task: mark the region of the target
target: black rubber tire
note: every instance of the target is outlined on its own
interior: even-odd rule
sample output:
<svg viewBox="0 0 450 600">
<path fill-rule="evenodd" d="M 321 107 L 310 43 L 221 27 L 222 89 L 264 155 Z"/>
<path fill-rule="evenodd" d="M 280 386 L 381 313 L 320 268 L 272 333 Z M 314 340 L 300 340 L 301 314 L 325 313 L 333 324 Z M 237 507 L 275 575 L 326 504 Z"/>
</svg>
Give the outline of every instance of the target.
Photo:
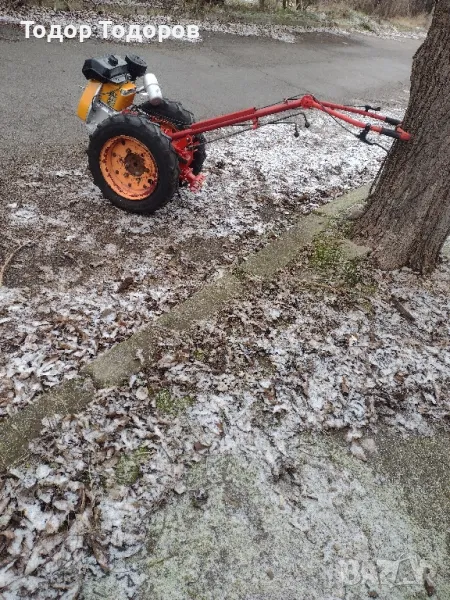
<svg viewBox="0 0 450 600">
<path fill-rule="evenodd" d="M 195 120 L 193 113 L 184 108 L 180 102 L 164 99 L 160 105 L 156 106 L 151 105 L 149 101 L 139 105 L 139 108 L 153 117 L 168 121 L 174 125 L 179 130 L 187 129 Z M 203 134 L 198 134 L 193 139 L 201 144 L 195 150 L 193 160 L 191 166 L 194 175 L 198 175 L 202 170 L 204 162 L 206 158 L 206 151 L 204 143 L 207 140 Z"/>
<path fill-rule="evenodd" d="M 101 122 L 90 139 L 88 150 L 89 168 L 95 183 L 100 189 L 104 196 L 119 208 L 132 212 L 144 214 L 151 214 L 170 201 L 177 190 L 179 185 L 179 167 L 178 156 L 172 146 L 170 138 L 163 133 L 158 125 L 150 122 L 144 117 L 127 114 L 117 114 Z M 100 153 L 107 140 L 120 135 L 125 135 L 135 138 L 141 142 L 151 151 L 158 169 L 158 183 L 156 189 L 147 197 L 141 200 L 129 200 L 117 194 L 108 184 L 104 178 L 100 168 Z"/>
</svg>

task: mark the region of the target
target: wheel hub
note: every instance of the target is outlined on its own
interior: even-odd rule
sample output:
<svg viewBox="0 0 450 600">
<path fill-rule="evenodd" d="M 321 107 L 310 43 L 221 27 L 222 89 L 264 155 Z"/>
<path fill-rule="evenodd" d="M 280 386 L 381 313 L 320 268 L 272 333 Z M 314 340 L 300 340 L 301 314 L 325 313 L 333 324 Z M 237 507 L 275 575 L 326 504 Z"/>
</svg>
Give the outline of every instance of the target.
<svg viewBox="0 0 450 600">
<path fill-rule="evenodd" d="M 154 158 L 150 150 L 140 141 L 129 136 L 116 136 L 108 140 L 104 145 L 100 153 L 100 167 L 103 175 L 109 186 L 122 197 L 128 200 L 141 200 L 147 198 L 156 188 L 158 181 L 158 169 Z"/>
<path fill-rule="evenodd" d="M 123 162 L 125 168 L 127 172 L 136 177 L 140 177 L 149 170 L 146 168 L 142 157 L 139 155 L 130 151 L 125 158 Z"/>
</svg>

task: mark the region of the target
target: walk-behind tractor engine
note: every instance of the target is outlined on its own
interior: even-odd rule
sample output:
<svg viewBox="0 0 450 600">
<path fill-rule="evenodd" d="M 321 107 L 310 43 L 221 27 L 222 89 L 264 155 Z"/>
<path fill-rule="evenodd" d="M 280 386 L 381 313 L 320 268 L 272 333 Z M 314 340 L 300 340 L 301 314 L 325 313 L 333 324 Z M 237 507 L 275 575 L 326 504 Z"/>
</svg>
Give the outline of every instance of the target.
<svg viewBox="0 0 450 600">
<path fill-rule="evenodd" d="M 179 186 L 187 185 L 195 191 L 201 187 L 204 177 L 200 174 L 206 155 L 204 133 L 225 127 L 231 127 L 248 123 L 250 127 L 239 132 L 255 129 L 262 125 L 285 122 L 286 116 L 261 123 L 259 119 L 288 111 L 301 111 L 288 116 L 302 115 L 306 126 L 310 126 L 303 109 L 318 109 L 334 118 L 361 129 L 358 136 L 364 143 L 375 144 L 366 137 L 372 132 L 405 141 L 411 137 L 401 128 L 401 121 L 377 114 L 378 108 L 346 106 L 318 100 L 310 94 L 288 98 L 276 104 L 261 108 L 252 108 L 196 122 L 192 113 L 183 108 L 181 104 L 164 98 L 155 75 L 147 73 L 147 65 L 140 57 L 133 55 L 121 56 L 111 55 L 86 60 L 82 70 L 88 81 L 78 105 L 78 116 L 86 122 L 90 135 L 88 154 L 90 168 L 94 181 L 105 197 L 120 208 L 139 213 L 151 213 L 171 200 Z M 392 128 L 362 122 L 340 111 L 388 123 Z M 135 104 L 135 97 L 139 94 L 147 95 L 145 103 Z M 136 80 L 142 77 L 142 85 L 138 88 Z"/>
</svg>

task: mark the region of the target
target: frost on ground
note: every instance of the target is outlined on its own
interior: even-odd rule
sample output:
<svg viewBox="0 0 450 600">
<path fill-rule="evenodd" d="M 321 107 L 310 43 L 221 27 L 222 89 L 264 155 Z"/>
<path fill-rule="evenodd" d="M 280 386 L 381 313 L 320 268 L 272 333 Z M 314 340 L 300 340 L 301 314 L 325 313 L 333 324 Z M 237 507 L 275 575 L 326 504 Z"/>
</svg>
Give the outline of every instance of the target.
<svg viewBox="0 0 450 600">
<path fill-rule="evenodd" d="M 161 25 L 196 25 L 199 29 L 199 38 L 193 39 L 186 36 L 182 38 L 173 38 L 179 41 L 202 42 L 202 32 L 216 32 L 249 37 L 267 37 L 288 43 L 294 43 L 299 35 L 310 32 L 344 35 L 355 33 L 387 38 L 413 38 L 417 39 L 425 37 L 425 32 L 421 30 L 411 31 L 400 31 L 393 25 L 387 22 L 380 22 L 355 13 L 354 17 L 342 23 L 331 24 L 325 13 L 316 13 L 311 25 L 302 26 L 235 22 L 229 22 L 226 12 L 223 20 L 205 17 L 200 20 L 189 16 L 185 17 L 162 13 L 153 15 L 135 14 L 129 17 L 114 13 L 114 6 L 105 17 L 103 10 L 57 11 L 42 7 L 21 5 L 12 8 L 6 0 L 0 0 L 0 21 L 19 24 L 27 20 L 46 26 L 55 25 L 65 26 L 71 24 L 78 26 L 84 24 L 91 25 L 93 37 L 103 38 L 103 26 L 99 25 L 99 21 L 107 19 L 114 25 L 121 25 L 125 26 L 150 24 L 157 27 Z M 121 2 L 100 2 L 97 9 L 102 9 L 112 4 L 121 5 Z M 157 38 L 143 39 L 141 43 L 155 43 Z M 160 5 L 156 5 L 153 10 L 160 10 Z M 109 39 L 114 42 L 114 38 L 109 32 Z M 133 6 L 142 6 L 139 2 Z"/>
<path fill-rule="evenodd" d="M 145 524 L 157 525 L 159 517 L 154 515 L 172 495 L 194 494 L 192 501 L 202 506 L 209 498 L 200 490 L 188 488 L 184 473 L 196 463 L 233 453 L 264 466 L 258 477 L 285 506 L 283 516 L 304 537 L 318 555 L 324 579 L 335 572 L 337 560 L 372 560 L 388 547 L 397 557 L 406 550 L 413 551 L 419 535 L 425 557 L 431 555 L 440 568 L 440 581 L 447 581 L 442 557 L 444 538 L 431 542 L 426 533 L 412 533 L 399 516 L 398 502 L 391 500 L 388 526 L 385 510 L 372 495 L 384 482 L 368 473 L 366 486 L 342 465 L 336 470 L 325 453 L 303 441 L 305 433 L 343 430 L 351 454 L 363 462 L 372 460 L 377 432 L 387 427 L 400 433 L 415 432 L 431 435 L 436 424 L 448 429 L 450 415 L 449 288 L 450 264 L 444 260 L 430 280 L 424 281 L 406 269 L 390 275 L 372 271 L 362 264 L 335 261 L 336 251 L 327 256 L 323 239 L 273 282 L 247 281 L 247 297 L 226 307 L 216 318 L 200 324 L 188 335 L 168 337 L 161 342 L 153 365 L 119 389 L 99 390 L 85 413 L 46 420 L 42 438 L 32 443 L 29 464 L 9 470 L 2 482 L 0 527 L 2 532 L 0 586 L 5 600 L 20 598 L 76 598 L 85 580 L 99 581 L 108 574 L 118 598 L 137 597 L 139 587 L 147 584 L 139 560 L 148 561 L 149 546 Z M 361 599 L 360 589 L 333 590 L 332 598 Z M 410 598 L 404 588 L 397 588 L 381 598 Z M 298 471 L 299 451 L 309 465 Z"/>
<path fill-rule="evenodd" d="M 47 152 L 44 156 L 31 156 L 27 162 L 6 164 L 1 175 L 5 199 L 0 208 L 5 234 L 0 242 L 1 264 L 11 257 L 0 293 L 0 325 L 2 350 L 0 361 L 0 419 L 32 402 L 35 397 L 64 378 L 72 377 L 81 365 L 189 296 L 206 282 L 213 280 L 265 243 L 268 236 L 277 234 L 292 224 L 297 218 L 345 191 L 372 180 L 384 156 L 382 149 L 363 144 L 327 117 L 315 113 L 310 116 L 312 127 L 305 131 L 299 122 L 299 137 L 295 139 L 292 125 L 272 125 L 209 145 L 205 171 L 207 181 L 202 192 L 196 195 L 184 190 L 168 206 L 149 217 L 127 214 L 116 209 L 100 196 L 87 171 L 84 147 L 77 147 L 64 157 Z"/>
</svg>

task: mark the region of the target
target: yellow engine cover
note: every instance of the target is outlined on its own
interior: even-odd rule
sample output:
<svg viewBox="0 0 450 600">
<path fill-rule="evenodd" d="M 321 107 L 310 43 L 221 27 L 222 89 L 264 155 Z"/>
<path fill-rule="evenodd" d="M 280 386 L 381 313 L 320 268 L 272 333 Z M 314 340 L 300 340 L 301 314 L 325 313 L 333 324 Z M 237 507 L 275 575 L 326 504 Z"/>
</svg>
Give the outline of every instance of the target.
<svg viewBox="0 0 450 600">
<path fill-rule="evenodd" d="M 78 117 L 84 121 L 87 119 L 94 97 L 98 94 L 98 99 L 105 104 L 114 110 L 119 112 L 127 108 L 133 103 L 136 91 L 136 86 L 131 82 L 126 82 L 117 84 L 113 83 L 102 83 L 95 80 L 90 80 L 84 90 L 79 102 L 77 113 Z"/>
<path fill-rule="evenodd" d="M 119 83 L 121 84 L 107 83 L 103 84 L 100 92 L 99 99 L 104 103 L 114 110 L 119 111 L 119 112 L 129 107 L 133 103 L 136 91 L 136 87 L 132 82 Z"/>
<path fill-rule="evenodd" d="M 86 86 L 83 92 L 79 102 L 77 112 L 77 116 L 85 122 L 90 110 L 93 99 L 100 89 L 102 85 L 100 82 L 94 80 L 90 80 Z"/>
</svg>

